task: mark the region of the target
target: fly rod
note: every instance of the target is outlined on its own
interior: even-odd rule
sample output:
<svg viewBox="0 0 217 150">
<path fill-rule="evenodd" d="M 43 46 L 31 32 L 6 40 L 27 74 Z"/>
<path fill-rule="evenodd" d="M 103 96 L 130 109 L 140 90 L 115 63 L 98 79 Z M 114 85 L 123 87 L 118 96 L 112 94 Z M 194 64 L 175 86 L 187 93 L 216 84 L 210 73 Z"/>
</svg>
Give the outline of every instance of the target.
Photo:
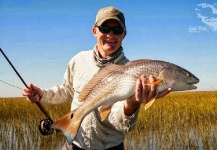
<svg viewBox="0 0 217 150">
<path fill-rule="evenodd" d="M 41 133 L 41 134 L 46 135 L 51 134 L 53 131 L 54 130 L 50 128 L 50 126 L 53 122 L 49 114 L 48 113 L 41 104 L 40 102 L 36 102 L 37 105 L 43 114 L 45 115 L 46 119 L 41 120 L 39 125 L 39 129 Z M 0 50 L 3 55 L 13 69 L 22 82 L 25 86 L 27 88 L 29 88 L 21 76 L 11 62 L 1 48 L 0 49 Z"/>
</svg>

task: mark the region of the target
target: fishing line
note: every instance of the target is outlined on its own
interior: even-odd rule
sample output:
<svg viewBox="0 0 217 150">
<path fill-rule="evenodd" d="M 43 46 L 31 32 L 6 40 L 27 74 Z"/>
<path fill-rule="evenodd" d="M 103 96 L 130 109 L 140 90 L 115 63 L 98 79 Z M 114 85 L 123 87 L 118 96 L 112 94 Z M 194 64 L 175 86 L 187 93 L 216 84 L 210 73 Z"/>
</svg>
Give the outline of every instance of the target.
<svg viewBox="0 0 217 150">
<path fill-rule="evenodd" d="M 41 102 L 36 102 L 37 105 L 41 111 L 46 117 L 46 119 L 41 120 L 39 126 L 39 131 L 40 131 L 42 135 L 48 135 L 53 133 L 53 129 L 50 128 L 52 127 L 50 127 L 53 122 L 49 114 L 48 113 L 40 103 Z M 29 88 L 21 76 L 15 68 L 11 62 L 5 54 L 1 48 L 0 49 L 0 50 L 2 54 L 11 66 L 17 75 L 25 86 L 27 88 Z"/>
<path fill-rule="evenodd" d="M 27 89 L 28 87 L 27 85 L 21 76 L 15 68 L 11 62 L 5 54 L 1 48 L 0 49 L 0 50 L 3 55 L 8 62 L 11 66 L 22 82 L 25 86 Z M 36 103 L 40 109 L 47 118 L 50 118 L 49 114 L 46 112 L 42 105 L 38 102 L 36 102 Z"/>
<path fill-rule="evenodd" d="M 12 87 L 23 90 L 23 89 L 17 86 L 11 84 L 1 80 L 0 81 L 1 82 Z"/>
</svg>

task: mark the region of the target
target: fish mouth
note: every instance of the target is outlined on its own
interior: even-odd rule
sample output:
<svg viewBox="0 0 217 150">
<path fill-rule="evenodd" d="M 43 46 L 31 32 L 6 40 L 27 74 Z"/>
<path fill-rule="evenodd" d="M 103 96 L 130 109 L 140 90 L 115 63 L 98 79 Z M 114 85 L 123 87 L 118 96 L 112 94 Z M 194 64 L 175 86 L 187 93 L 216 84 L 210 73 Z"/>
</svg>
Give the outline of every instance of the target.
<svg viewBox="0 0 217 150">
<path fill-rule="evenodd" d="M 191 89 L 197 89 L 197 86 L 195 84 L 199 83 L 199 79 L 197 78 L 196 77 L 195 81 L 192 82 L 187 84 L 187 86 Z"/>
<path fill-rule="evenodd" d="M 191 89 L 197 89 L 197 86 L 195 84 L 197 83 L 191 83 L 187 84 L 188 88 Z"/>
</svg>

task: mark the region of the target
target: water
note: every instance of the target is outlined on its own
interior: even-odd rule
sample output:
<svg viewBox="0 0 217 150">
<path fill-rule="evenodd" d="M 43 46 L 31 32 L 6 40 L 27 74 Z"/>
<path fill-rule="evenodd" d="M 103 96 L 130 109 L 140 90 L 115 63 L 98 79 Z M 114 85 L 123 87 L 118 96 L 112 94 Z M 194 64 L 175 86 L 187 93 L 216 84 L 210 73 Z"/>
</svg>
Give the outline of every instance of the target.
<svg viewBox="0 0 217 150">
<path fill-rule="evenodd" d="M 217 136 L 216 127 L 214 124 L 208 131 L 198 128 L 191 128 L 185 132 L 175 129 L 171 133 L 159 131 L 155 131 L 143 132 L 130 132 L 127 136 L 125 142 L 125 146 L 126 150 L 150 150 L 169 149 L 173 149 L 178 150 L 185 149 L 206 150 L 207 148 L 212 149 L 217 149 Z M 1 124 L 0 139 L 0 150 L 11 150 L 9 149 L 18 150 L 29 149 L 33 150 L 37 150 L 50 149 L 56 150 L 60 150 L 65 141 L 65 139 L 62 134 L 56 134 L 48 136 L 42 136 L 38 131 L 34 129 L 34 132 L 27 124 L 23 124 L 18 127 L 20 128 L 14 127 L 11 125 Z"/>
</svg>

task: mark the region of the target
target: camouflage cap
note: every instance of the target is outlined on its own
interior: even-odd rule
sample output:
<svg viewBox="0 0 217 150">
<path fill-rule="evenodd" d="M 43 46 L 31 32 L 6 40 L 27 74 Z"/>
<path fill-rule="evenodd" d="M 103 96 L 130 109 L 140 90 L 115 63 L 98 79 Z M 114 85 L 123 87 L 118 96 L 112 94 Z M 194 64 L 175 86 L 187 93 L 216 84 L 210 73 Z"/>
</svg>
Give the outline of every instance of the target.
<svg viewBox="0 0 217 150">
<path fill-rule="evenodd" d="M 96 18 L 95 25 L 98 25 L 99 26 L 103 24 L 106 20 L 113 19 L 118 21 L 123 28 L 126 28 L 125 23 L 125 18 L 123 13 L 118 9 L 112 6 L 108 6 L 110 7 L 101 8 L 98 12 Z"/>
</svg>

